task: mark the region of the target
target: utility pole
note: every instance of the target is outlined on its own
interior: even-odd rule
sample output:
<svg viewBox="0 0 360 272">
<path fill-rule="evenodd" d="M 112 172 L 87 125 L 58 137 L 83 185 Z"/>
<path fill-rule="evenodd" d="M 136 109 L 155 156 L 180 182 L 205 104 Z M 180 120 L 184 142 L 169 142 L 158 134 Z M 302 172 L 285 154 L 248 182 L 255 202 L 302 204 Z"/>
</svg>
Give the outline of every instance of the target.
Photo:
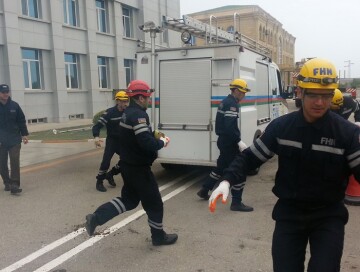
<svg viewBox="0 0 360 272">
<path fill-rule="evenodd" d="M 343 67 L 348 68 L 348 77 L 351 78 L 351 65 L 355 64 L 350 61 L 352 60 L 348 60 L 344 62 L 348 64 Z"/>
<path fill-rule="evenodd" d="M 155 59 L 156 55 L 155 50 L 155 46 L 156 34 L 159 33 L 163 32 L 163 28 L 159 26 L 155 26 L 155 23 L 152 21 L 148 21 L 143 24 L 144 25 L 139 25 L 138 28 L 142 31 L 146 33 L 148 32 L 150 33 L 151 43 L 151 88 L 155 90 L 155 72 L 156 66 Z M 156 109 L 155 98 L 156 94 L 155 92 L 152 96 L 152 107 L 151 116 L 152 128 L 156 129 L 155 128 L 156 115 Z"/>
</svg>

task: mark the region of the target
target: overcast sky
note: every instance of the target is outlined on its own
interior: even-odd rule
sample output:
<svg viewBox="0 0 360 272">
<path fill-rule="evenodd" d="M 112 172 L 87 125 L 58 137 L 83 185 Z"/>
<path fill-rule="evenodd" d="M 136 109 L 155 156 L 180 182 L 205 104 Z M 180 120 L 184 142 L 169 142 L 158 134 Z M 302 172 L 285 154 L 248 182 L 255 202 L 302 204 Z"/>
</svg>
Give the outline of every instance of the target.
<svg viewBox="0 0 360 272">
<path fill-rule="evenodd" d="M 243 0 L 180 0 L 181 15 L 228 5 L 258 5 L 264 10 L 280 22 L 286 31 L 296 38 L 295 47 L 295 61 L 299 61 L 303 58 L 310 57 L 318 57 L 325 58 L 333 62 L 341 76 L 349 77 L 349 59 L 351 64 L 350 69 L 351 77 L 360 77 L 360 5 L 358 0 L 299 0 L 295 1 L 283 0 L 255 0 L 251 1 Z"/>
</svg>

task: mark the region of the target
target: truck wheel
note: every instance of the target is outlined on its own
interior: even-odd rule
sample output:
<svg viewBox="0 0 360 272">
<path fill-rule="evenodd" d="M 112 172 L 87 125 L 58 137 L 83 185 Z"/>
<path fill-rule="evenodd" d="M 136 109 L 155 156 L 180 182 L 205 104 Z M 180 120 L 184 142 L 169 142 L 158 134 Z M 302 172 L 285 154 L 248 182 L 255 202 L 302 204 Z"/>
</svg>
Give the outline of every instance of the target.
<svg viewBox="0 0 360 272">
<path fill-rule="evenodd" d="M 161 163 L 161 166 L 166 170 L 174 170 L 176 167 L 176 165 L 167 163 Z"/>
</svg>

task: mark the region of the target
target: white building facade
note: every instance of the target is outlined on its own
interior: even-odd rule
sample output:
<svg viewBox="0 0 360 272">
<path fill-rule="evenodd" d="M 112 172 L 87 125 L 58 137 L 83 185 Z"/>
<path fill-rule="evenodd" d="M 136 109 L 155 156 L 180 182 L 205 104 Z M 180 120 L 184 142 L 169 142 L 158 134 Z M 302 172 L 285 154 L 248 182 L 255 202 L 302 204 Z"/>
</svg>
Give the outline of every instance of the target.
<svg viewBox="0 0 360 272">
<path fill-rule="evenodd" d="M 91 118 L 98 112 L 114 105 L 113 94 L 113 89 L 125 88 L 130 81 L 136 78 L 136 52 L 139 45 L 150 45 L 149 33 L 144 33 L 137 28 L 147 21 L 153 21 L 157 26 L 161 26 L 163 16 L 180 18 L 180 0 L 129 0 L 125 1 L 109 0 L 0 0 L 0 84 L 4 83 L 10 86 L 12 98 L 19 103 L 23 110 L 29 123 L 54 122 L 64 122 L 70 119 Z M 155 44 L 159 47 L 172 47 L 180 45 L 179 35 L 172 31 L 165 30 L 157 35 Z"/>
</svg>

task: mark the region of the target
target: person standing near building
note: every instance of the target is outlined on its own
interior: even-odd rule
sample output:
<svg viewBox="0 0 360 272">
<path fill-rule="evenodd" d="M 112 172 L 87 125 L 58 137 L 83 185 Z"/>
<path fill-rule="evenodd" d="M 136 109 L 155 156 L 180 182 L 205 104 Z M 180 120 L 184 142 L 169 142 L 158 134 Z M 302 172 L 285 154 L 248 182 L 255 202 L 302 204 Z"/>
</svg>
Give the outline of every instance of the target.
<svg viewBox="0 0 360 272">
<path fill-rule="evenodd" d="M 210 211 L 214 212 L 216 207 L 216 200 L 221 197 L 224 204 L 229 193 L 230 185 L 245 183 L 247 170 L 256 168 L 277 154 L 278 158 L 278 168 L 275 179 L 275 184 L 272 191 L 279 198 L 271 214 L 276 223 L 272 243 L 273 271 L 278 272 L 292 271 L 297 272 L 304 271 L 304 264 L 307 244 L 309 243 L 311 256 L 308 265 L 307 271 L 340 271 L 341 258 L 343 250 L 345 225 L 348 221 L 348 212 L 343 201 L 349 176 L 352 172 L 356 179 L 360 181 L 360 128 L 329 110 L 335 89 L 339 87 L 335 66 L 330 62 L 323 59 L 315 58 L 306 62 L 301 69 L 298 78 L 298 86 L 301 92 L 302 108 L 298 111 L 293 112 L 273 120 L 267 127 L 264 132 L 252 145 L 237 156 L 230 166 L 226 169 L 219 185 L 212 194 L 209 200 Z"/>
<path fill-rule="evenodd" d="M 334 96 L 331 103 L 331 110 L 336 113 L 343 117 L 344 119 L 348 120 L 348 119 L 353 112 L 354 114 L 354 118 L 355 122 L 360 122 L 360 108 L 359 101 L 355 99 L 354 99 L 350 96 L 344 96 L 342 92 L 338 89 L 335 89 L 334 94 Z"/>
<path fill-rule="evenodd" d="M 116 166 L 107 174 L 112 158 L 115 153 L 119 154 L 120 136 L 120 128 L 119 123 L 125 109 L 128 105 L 129 101 L 129 98 L 125 91 L 118 91 L 115 96 L 116 105 L 106 110 L 99 119 L 97 123 L 92 127 L 92 131 L 95 142 L 95 147 L 101 147 L 101 142 L 99 138 L 101 128 L 105 126 L 107 130 L 107 134 L 105 147 L 102 160 L 99 171 L 96 177 L 96 189 L 101 192 L 106 192 L 107 190 L 104 186 L 103 182 L 106 178 L 112 187 L 117 186 L 112 176 L 120 172 L 120 169 Z"/>
<path fill-rule="evenodd" d="M 21 143 L 27 144 L 29 134 L 27 129 L 25 116 L 19 104 L 12 100 L 10 96 L 10 87 L 6 84 L 1 84 L 0 87 L 0 171 L 5 187 L 4 191 L 9 191 L 13 194 L 17 194 L 22 192 L 20 185 L 20 155 Z M 8 162 L 8 158 L 10 158 L 10 166 L 11 170 L 9 176 Z"/>
<path fill-rule="evenodd" d="M 201 189 L 196 193 L 199 197 L 207 200 L 209 197 L 208 193 L 212 190 L 222 175 L 225 168 L 227 168 L 233 160 L 240 152 L 241 134 L 238 126 L 239 102 L 244 98 L 246 93 L 250 91 L 247 86 L 247 82 L 242 79 L 235 79 L 229 84 L 231 92 L 220 104 L 217 111 L 215 126 L 215 131 L 218 136 L 217 143 L 220 153 L 220 154 L 217 160 L 217 166 L 212 171 L 207 179 L 203 184 Z M 242 203 L 243 186 L 241 185 L 235 185 L 231 188 L 232 198 L 232 202 L 230 208 L 233 211 L 252 212 L 253 208 Z"/>
<path fill-rule="evenodd" d="M 151 170 L 151 166 L 153 162 L 157 157 L 157 151 L 169 144 L 170 139 L 167 136 L 156 139 L 150 125 L 149 118 L 146 112 L 150 101 L 153 90 L 151 90 L 147 83 L 141 80 L 132 80 L 126 90 L 130 98 L 130 103 L 124 113 L 120 123 L 120 138 L 121 142 L 120 149 L 120 165 L 122 178 L 124 183 L 120 196 L 98 207 L 95 212 L 86 216 L 85 228 L 90 236 L 94 233 L 95 229 L 98 225 L 102 225 L 114 217 L 137 207 L 140 201 L 148 217 L 148 223 L 151 231 L 152 239 L 152 244 L 155 246 L 174 244 L 177 240 L 177 234 L 167 234 L 163 229 L 163 203 L 156 180 Z"/>
</svg>

